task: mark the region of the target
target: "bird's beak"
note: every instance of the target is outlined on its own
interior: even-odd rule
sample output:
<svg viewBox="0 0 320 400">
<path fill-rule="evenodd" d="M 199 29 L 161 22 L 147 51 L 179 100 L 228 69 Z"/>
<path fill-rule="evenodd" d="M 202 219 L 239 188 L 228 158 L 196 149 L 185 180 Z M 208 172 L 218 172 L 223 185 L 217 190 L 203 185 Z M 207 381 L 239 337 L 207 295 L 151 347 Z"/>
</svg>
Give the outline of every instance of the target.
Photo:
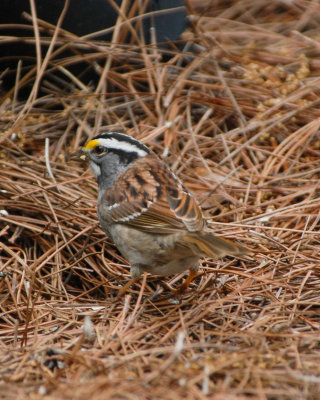
<svg viewBox="0 0 320 400">
<path fill-rule="evenodd" d="M 83 161 L 87 159 L 87 153 L 82 149 L 79 150 L 73 153 L 69 154 L 67 154 L 66 159 L 68 161 L 72 161 L 70 160 L 77 161 Z"/>
</svg>

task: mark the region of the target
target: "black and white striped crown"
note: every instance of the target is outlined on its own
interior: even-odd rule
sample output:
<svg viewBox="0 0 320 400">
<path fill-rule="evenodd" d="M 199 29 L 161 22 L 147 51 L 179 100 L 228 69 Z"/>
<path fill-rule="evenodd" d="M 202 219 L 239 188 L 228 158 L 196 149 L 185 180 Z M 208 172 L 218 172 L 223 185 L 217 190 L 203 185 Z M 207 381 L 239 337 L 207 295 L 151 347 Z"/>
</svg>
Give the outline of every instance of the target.
<svg viewBox="0 0 320 400">
<path fill-rule="evenodd" d="M 150 150 L 144 144 L 137 140 L 127 135 L 121 133 L 113 132 L 108 133 L 104 133 L 97 136 L 88 142 L 84 148 L 85 151 L 89 151 L 95 149 L 98 145 L 108 150 L 108 152 L 114 152 L 120 154 L 131 156 L 142 157 L 150 154 Z"/>
</svg>

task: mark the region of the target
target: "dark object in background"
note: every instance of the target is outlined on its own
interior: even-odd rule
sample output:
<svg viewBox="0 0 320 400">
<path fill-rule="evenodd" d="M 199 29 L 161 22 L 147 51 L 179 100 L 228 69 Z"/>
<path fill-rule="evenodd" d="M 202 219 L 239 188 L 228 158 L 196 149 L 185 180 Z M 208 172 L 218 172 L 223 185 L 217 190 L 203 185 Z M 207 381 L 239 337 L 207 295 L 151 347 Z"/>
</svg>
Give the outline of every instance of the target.
<svg viewBox="0 0 320 400">
<path fill-rule="evenodd" d="M 107 0 L 70 0 L 69 8 L 63 21 L 62 28 L 81 36 L 113 26 L 117 18 L 117 13 Z M 154 17 L 154 24 L 156 28 L 158 42 L 173 41 L 178 40 L 181 34 L 186 27 L 186 15 L 184 10 L 180 9 L 177 11 L 159 15 Z M 22 15 L 23 11 L 31 14 L 29 0 L 1 0 L 0 11 L 0 24 L 25 24 L 26 22 Z M 56 25 L 66 0 L 35 0 L 37 13 L 38 18 L 42 19 Z M 185 4 L 183 0 L 150 0 L 148 3 L 147 12 L 162 10 L 179 7 L 183 7 Z M 149 30 L 151 23 L 150 18 L 144 18 L 144 31 L 148 43 Z M 110 40 L 111 35 L 99 36 L 99 39 Z M 117 0 L 115 1 L 120 7 L 121 1 Z"/>
<path fill-rule="evenodd" d="M 68 9 L 62 24 L 62 28 L 78 35 L 82 36 L 114 26 L 118 16 L 116 11 L 107 0 L 70 0 Z M 150 44 L 150 27 L 155 25 L 157 41 L 160 47 L 166 42 L 179 40 L 181 34 L 187 26 L 186 12 L 182 8 L 185 4 L 183 0 L 149 0 L 146 12 L 161 10 L 180 7 L 178 10 L 149 17 L 143 18 L 143 30 L 146 44 Z M 24 19 L 22 15 L 23 11 L 31 15 L 29 0 L 0 0 L 0 36 L 33 37 L 32 24 Z M 15 71 L 19 59 L 23 58 L 23 67 L 35 65 L 35 45 L 21 42 L 0 44 L 0 73 L 8 67 L 13 72 L 5 75 L 4 84 L 7 89 L 13 87 L 15 76 Z M 64 6 L 66 0 L 35 0 L 36 5 L 37 17 L 54 25 L 56 24 Z M 110 41 L 113 33 L 93 37 L 97 40 Z M 30 29 L 23 29 L 14 27 L 2 26 L 9 24 L 19 24 L 30 25 Z M 79 65 L 71 67 L 72 73 L 78 73 Z M 90 79 L 94 79 L 95 72 L 89 73 Z M 117 5 L 121 5 L 121 0 L 116 0 Z M 127 37 L 126 41 L 131 39 Z"/>
</svg>

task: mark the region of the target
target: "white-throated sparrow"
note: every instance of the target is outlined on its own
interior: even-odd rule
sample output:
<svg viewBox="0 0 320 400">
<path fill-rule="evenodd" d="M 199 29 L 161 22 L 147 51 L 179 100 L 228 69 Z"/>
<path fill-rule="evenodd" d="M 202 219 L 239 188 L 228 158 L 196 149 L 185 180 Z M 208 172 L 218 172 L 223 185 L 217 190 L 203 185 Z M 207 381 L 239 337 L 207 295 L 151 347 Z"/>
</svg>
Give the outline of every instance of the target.
<svg viewBox="0 0 320 400">
<path fill-rule="evenodd" d="M 127 259 L 131 266 L 130 274 L 133 280 L 137 280 L 144 271 L 157 275 L 167 275 L 179 273 L 189 268 L 190 274 L 185 283 L 189 283 L 196 274 L 201 257 L 219 258 L 228 255 L 241 255 L 247 252 L 245 248 L 228 240 L 215 236 L 205 230 L 206 224 L 201 209 L 188 191 L 169 168 L 152 152 L 143 144 L 137 140 L 124 134 L 116 133 L 104 133 L 89 141 L 82 150 L 88 160 L 99 186 L 98 203 L 98 216 L 102 228 L 111 238 L 123 256 Z"/>
</svg>

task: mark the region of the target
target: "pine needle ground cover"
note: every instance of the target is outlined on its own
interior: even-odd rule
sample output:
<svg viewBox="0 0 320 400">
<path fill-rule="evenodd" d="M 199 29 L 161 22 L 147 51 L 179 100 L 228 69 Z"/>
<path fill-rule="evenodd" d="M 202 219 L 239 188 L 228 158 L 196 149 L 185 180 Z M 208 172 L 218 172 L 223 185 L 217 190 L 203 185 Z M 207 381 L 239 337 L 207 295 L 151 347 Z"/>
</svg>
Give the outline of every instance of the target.
<svg viewBox="0 0 320 400">
<path fill-rule="evenodd" d="M 109 43 L 72 34 L 47 23 L 33 15 L 26 16 L 30 29 L 29 43 L 37 50 L 34 63 L 18 62 L 15 70 L 1 70 L 2 83 L 14 72 L 14 85 L 1 88 L 0 123 L 0 399 L 224 399 L 320 399 L 320 265 L 319 249 L 320 163 L 320 4 L 314 1 L 274 2 L 249 0 L 245 1 L 195 1 L 187 4 L 189 28 L 182 34 L 182 43 L 165 47 L 145 44 L 139 35 L 141 19 L 134 17 L 131 11 L 139 2 L 124 2 Z M 121 300 L 117 298 L 118 291 L 129 279 L 129 266 L 99 227 L 96 212 L 97 184 L 86 164 L 69 156 L 96 134 L 108 130 L 122 131 L 143 141 L 172 168 L 202 205 L 209 226 L 215 233 L 248 246 L 253 252 L 239 259 L 203 260 L 200 274 L 187 293 L 176 299 L 170 291 L 182 283 L 185 275 L 162 278 L 146 276 L 131 288 Z M 19 41 L 18 37 L 2 37 L 2 42 Z M 87 70 L 94 74 L 91 80 L 84 75 Z M 80 72 L 73 69 L 81 64 Z"/>
</svg>

